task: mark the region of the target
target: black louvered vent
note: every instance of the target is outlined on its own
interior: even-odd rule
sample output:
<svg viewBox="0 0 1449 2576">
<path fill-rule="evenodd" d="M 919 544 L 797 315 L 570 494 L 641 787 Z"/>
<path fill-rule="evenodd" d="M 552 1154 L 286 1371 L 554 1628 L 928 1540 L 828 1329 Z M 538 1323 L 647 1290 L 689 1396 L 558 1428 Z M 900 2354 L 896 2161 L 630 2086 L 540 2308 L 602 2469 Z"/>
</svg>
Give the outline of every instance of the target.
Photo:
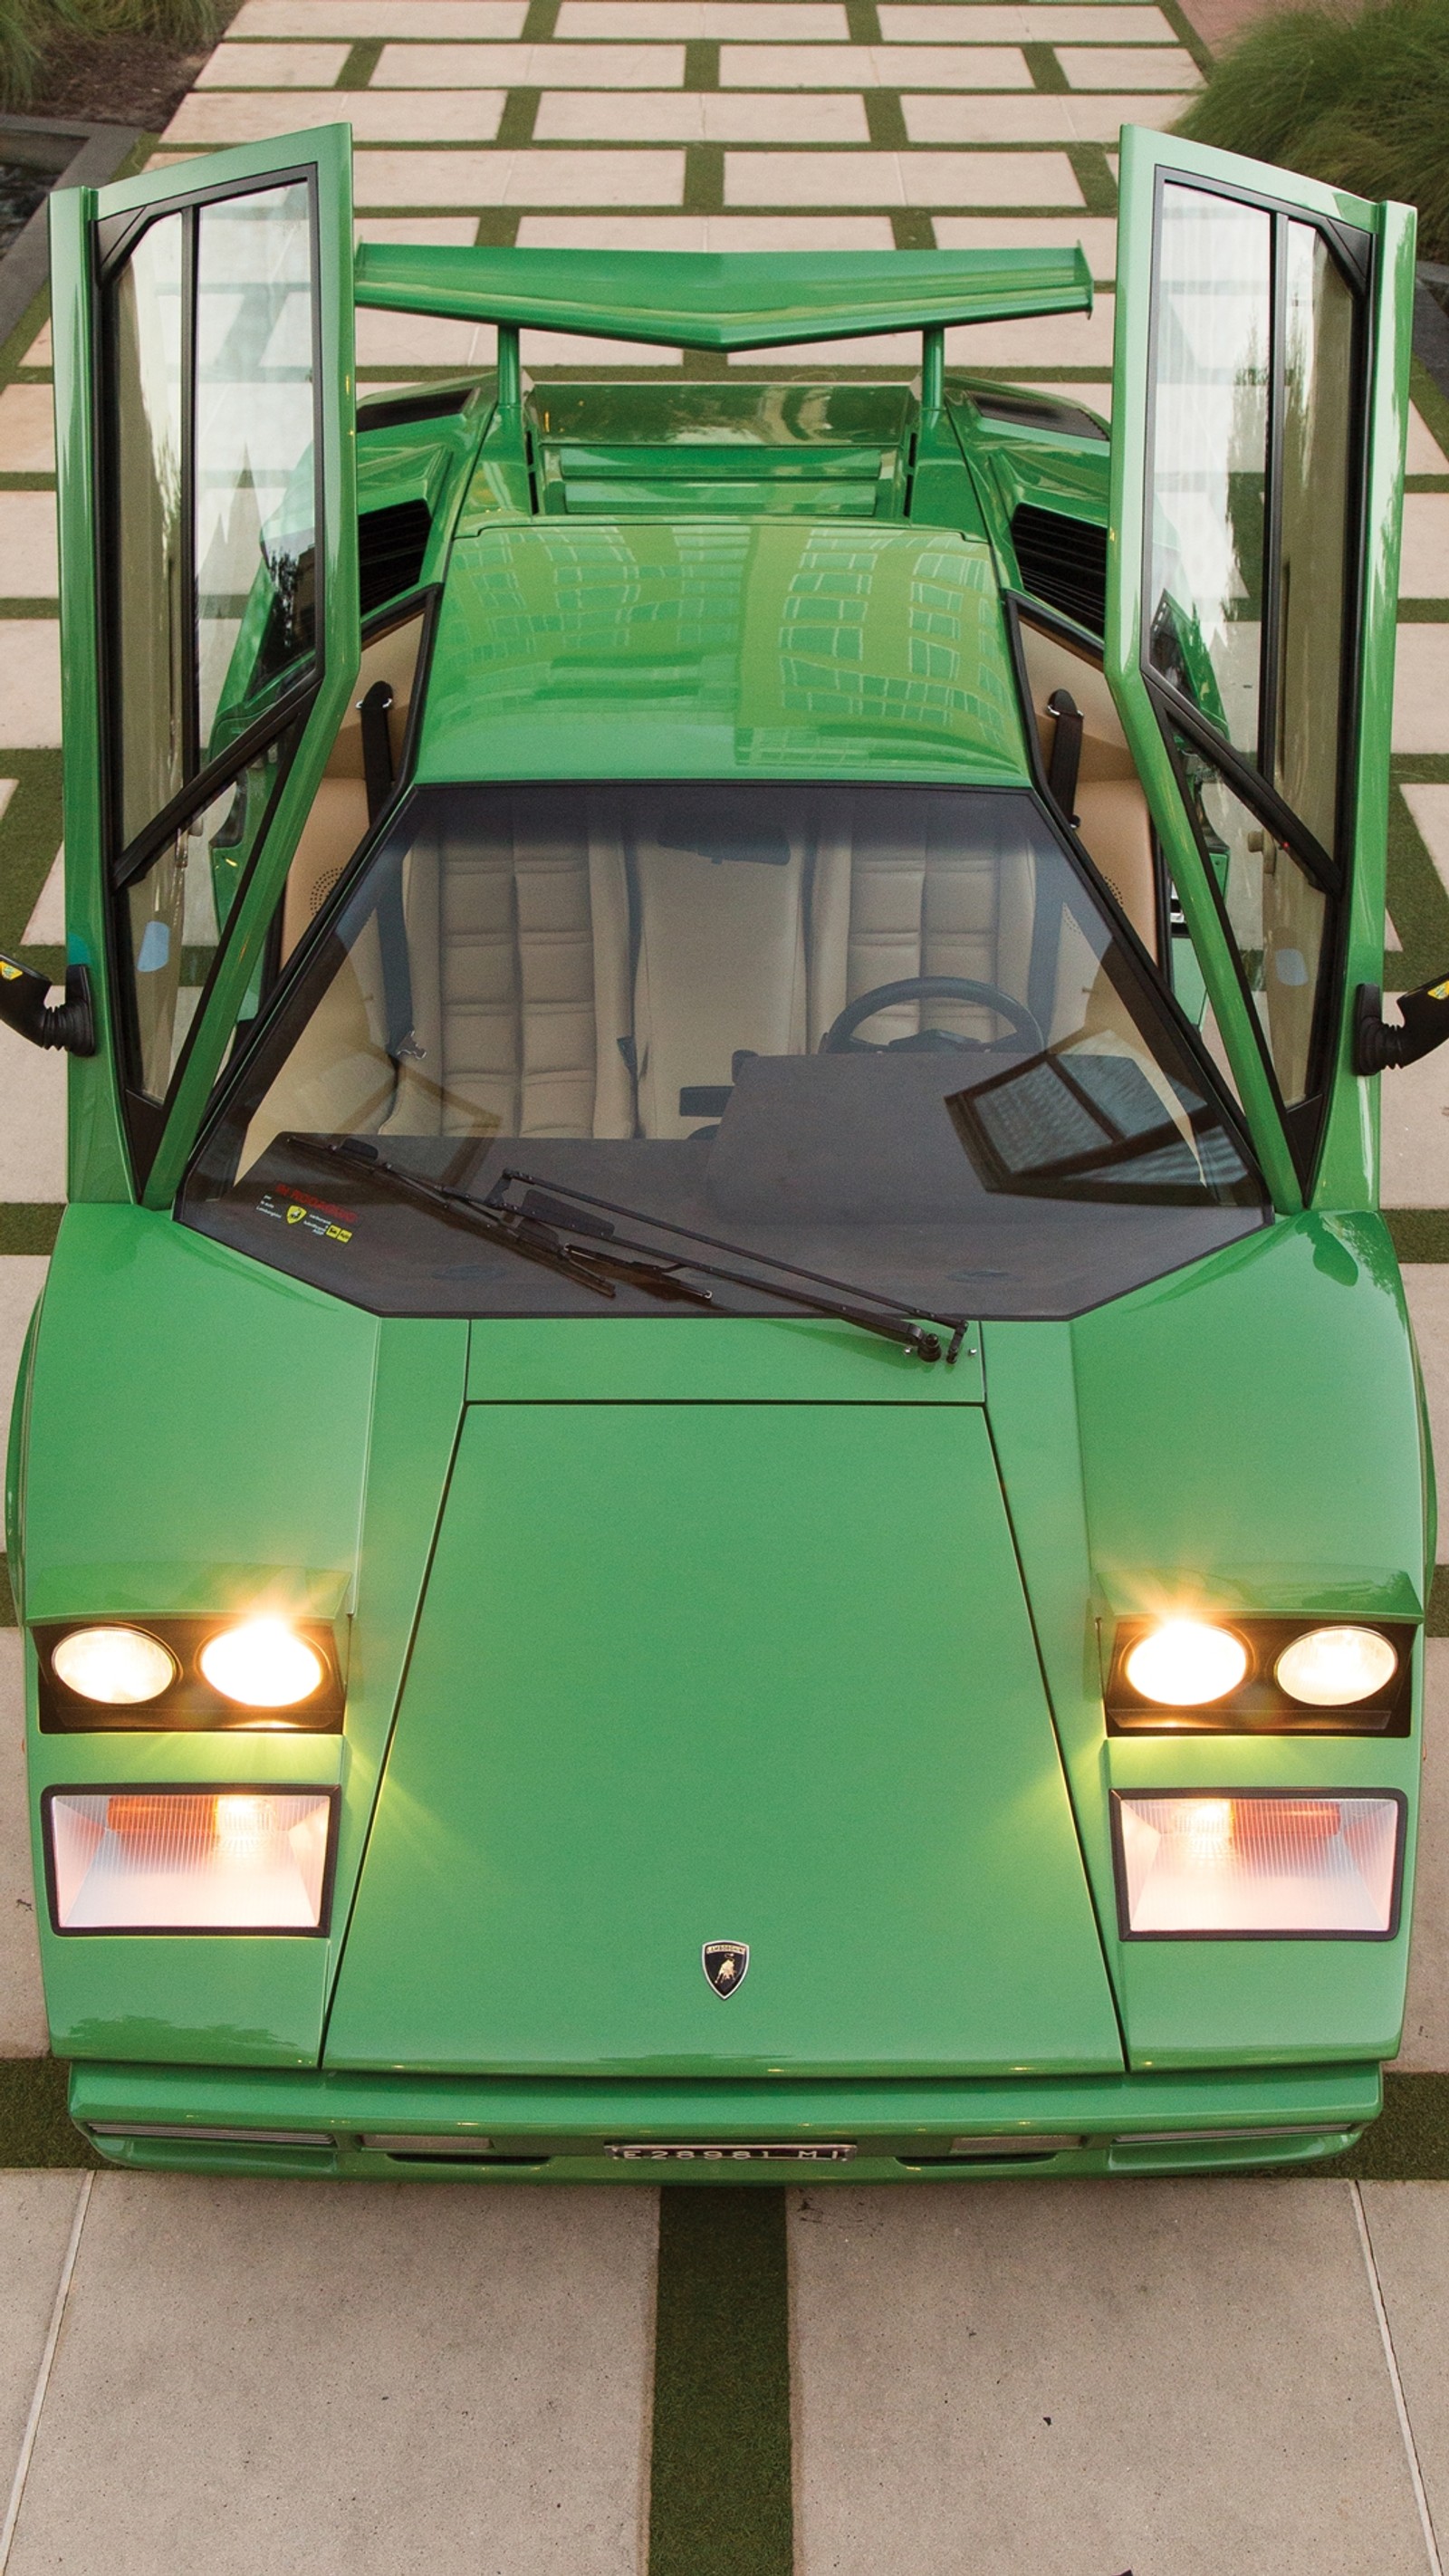
<svg viewBox="0 0 1449 2576">
<path fill-rule="evenodd" d="M 1012 535 L 1023 584 L 1033 594 L 1099 636 L 1104 631 L 1107 545 L 1105 528 L 1028 504 L 1021 504 L 1012 518 Z"/>
<path fill-rule="evenodd" d="M 431 515 L 425 502 L 414 500 L 364 512 L 359 518 L 360 606 L 364 618 L 396 596 L 414 587 L 420 579 L 431 528 Z"/>
</svg>

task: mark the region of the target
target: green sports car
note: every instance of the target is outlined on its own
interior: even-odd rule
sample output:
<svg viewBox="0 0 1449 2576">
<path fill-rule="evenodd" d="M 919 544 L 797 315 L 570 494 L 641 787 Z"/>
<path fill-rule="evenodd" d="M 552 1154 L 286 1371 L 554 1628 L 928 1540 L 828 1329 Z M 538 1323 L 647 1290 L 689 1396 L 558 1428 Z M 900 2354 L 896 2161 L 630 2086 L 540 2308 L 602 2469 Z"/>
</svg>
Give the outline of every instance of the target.
<svg viewBox="0 0 1449 2576">
<path fill-rule="evenodd" d="M 70 1202 L 22 1366 L 9 1461 L 10 1552 L 26 1645 L 35 1863 L 50 2027 L 85 2134 L 125 2165 L 379 2178 L 862 2179 L 1175 2171 L 1322 2158 L 1373 2119 L 1403 2013 L 1433 1498 L 1416 1356 L 1377 1191 L 1377 1079 L 1447 1033 L 1449 986 L 1381 1010 L 1390 699 L 1413 264 L 1412 216 L 1146 132 L 1124 135 L 1113 431 L 1063 393 L 957 372 L 974 323 L 1088 307 L 1082 252 L 701 257 L 352 246 L 347 128 L 329 128 L 53 200 L 70 959 L 64 1001 L 21 963 L 0 962 L 0 1015 L 70 1057 Z M 494 325 L 494 372 L 356 401 L 355 305 Z M 671 378 L 526 381 L 522 327 L 695 352 Z M 870 382 L 851 348 L 763 381 L 770 351 L 919 329 L 920 379 Z"/>
</svg>

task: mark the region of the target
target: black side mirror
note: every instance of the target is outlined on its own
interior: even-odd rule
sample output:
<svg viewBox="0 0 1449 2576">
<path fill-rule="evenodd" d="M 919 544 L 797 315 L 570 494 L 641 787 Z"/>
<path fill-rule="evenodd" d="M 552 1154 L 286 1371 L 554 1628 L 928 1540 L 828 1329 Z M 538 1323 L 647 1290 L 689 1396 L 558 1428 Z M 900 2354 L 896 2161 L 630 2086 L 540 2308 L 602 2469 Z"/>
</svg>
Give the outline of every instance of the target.
<svg viewBox="0 0 1449 2576">
<path fill-rule="evenodd" d="M 1449 977 L 1441 978 L 1399 998 L 1401 1020 L 1398 1025 L 1383 1021 L 1381 991 L 1377 985 L 1359 985 L 1355 999 L 1353 1060 L 1356 1073 L 1368 1075 L 1414 1063 L 1449 1039 Z"/>
<path fill-rule="evenodd" d="M 49 979 L 9 957 L 0 954 L 0 1021 L 36 1046 L 90 1056 L 96 1052 L 95 1024 L 90 975 L 85 965 L 67 967 L 64 1004 L 48 1005 Z"/>
</svg>

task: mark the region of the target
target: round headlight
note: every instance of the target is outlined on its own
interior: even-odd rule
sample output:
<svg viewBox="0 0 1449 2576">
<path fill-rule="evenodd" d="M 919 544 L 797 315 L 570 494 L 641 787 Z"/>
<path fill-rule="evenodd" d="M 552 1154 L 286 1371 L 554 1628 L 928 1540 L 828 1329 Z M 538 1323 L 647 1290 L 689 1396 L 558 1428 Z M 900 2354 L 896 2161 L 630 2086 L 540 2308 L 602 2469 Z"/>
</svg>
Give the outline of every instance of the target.
<svg viewBox="0 0 1449 2576">
<path fill-rule="evenodd" d="M 1323 1626 L 1295 1639 L 1277 1658 L 1274 1675 L 1284 1691 L 1296 1700 L 1312 1707 L 1351 1706 L 1386 1688 L 1397 1670 L 1398 1658 L 1393 1645 L 1377 1631 L 1352 1626 Z"/>
<path fill-rule="evenodd" d="M 241 1705 L 265 1708 L 291 1707 L 312 1696 L 324 1678 L 324 1664 L 315 1649 L 278 1619 L 260 1618 L 217 1632 L 203 1647 L 198 1660 L 204 1677 L 219 1693 Z"/>
<path fill-rule="evenodd" d="M 1220 1698 L 1241 1684 L 1248 1667 L 1248 1650 L 1233 1631 L 1202 1621 L 1184 1619 L 1167 1622 L 1134 1643 L 1125 1660 L 1126 1680 L 1140 1696 L 1166 1706 L 1197 1707 Z"/>
<path fill-rule="evenodd" d="M 67 1690 L 92 1702 L 123 1706 L 142 1704 L 159 1696 L 172 1682 L 179 1670 L 175 1658 L 158 1639 L 139 1629 L 126 1626 L 95 1626 L 75 1630 L 61 1639 L 51 1651 L 52 1672 Z"/>
</svg>

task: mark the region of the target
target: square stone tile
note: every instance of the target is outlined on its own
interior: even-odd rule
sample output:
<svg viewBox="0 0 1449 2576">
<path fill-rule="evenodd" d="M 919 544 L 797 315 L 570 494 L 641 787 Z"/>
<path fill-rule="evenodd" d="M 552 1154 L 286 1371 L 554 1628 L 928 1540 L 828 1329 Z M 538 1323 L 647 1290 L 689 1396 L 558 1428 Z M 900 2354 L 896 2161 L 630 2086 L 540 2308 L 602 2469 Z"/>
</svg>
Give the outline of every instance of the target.
<svg viewBox="0 0 1449 2576">
<path fill-rule="evenodd" d="M 1393 715 L 1392 744 L 1395 753 L 1449 753 L 1449 625 L 1408 623 L 1398 627 Z M 0 413 L 7 397 L 0 396 Z"/>
<path fill-rule="evenodd" d="M 1361 2187 L 1365 2220 L 1429 2511 L 1440 2541 L 1449 2525 L 1449 2358 L 1444 2335 L 1445 2300 L 1449 2295 L 1449 2184 L 1431 2182 L 1368 2183 Z"/>
<path fill-rule="evenodd" d="M 1416 407 L 1411 404 L 1409 414 L 1406 461 L 1406 472 L 1411 475 L 1422 474 L 1442 475 L 1449 472 L 1449 461 Z"/>
<path fill-rule="evenodd" d="M 682 150 L 622 152 L 521 151 L 413 153 L 360 150 L 355 157 L 354 180 L 357 202 L 367 208 L 465 206 L 480 209 L 505 205 L 679 206 L 682 198 L 684 165 Z M 0 396 L 0 430 L 6 396 Z"/>
<path fill-rule="evenodd" d="M 1083 202 L 1071 165 L 1064 155 L 1052 153 L 818 153 L 790 155 L 761 152 L 726 156 L 725 195 L 727 208 L 769 205 L 911 206 L 916 207 L 1026 204 L 1069 205 Z"/>
<path fill-rule="evenodd" d="M 278 89 L 325 88 L 334 85 L 348 58 L 350 48 L 346 43 L 316 44 L 301 42 L 282 44 L 221 43 L 200 70 L 193 86 Z"/>
<path fill-rule="evenodd" d="M 1439 783 L 1404 784 L 1402 793 L 1441 879 L 1449 892 L 1449 784 Z"/>
<path fill-rule="evenodd" d="M 1094 90 L 1190 90 L 1200 85 L 1200 75 L 1192 56 L 1182 46 L 1121 47 L 1095 46 L 1079 48 L 1059 47 L 1057 58 L 1071 87 Z"/>
<path fill-rule="evenodd" d="M 1176 34 L 1159 8 L 1143 5 L 1068 6 L 1068 0 L 1024 0 L 1024 5 L 991 5 L 989 0 L 971 0 L 971 5 L 950 6 L 943 0 L 907 0 L 907 5 L 892 5 L 892 0 L 883 0 L 877 15 L 885 41 L 918 43 L 1010 41 L 1083 42 L 1176 42 Z"/>
<path fill-rule="evenodd" d="M 1414 1065 L 1385 1075 L 1380 1082 L 1381 1204 L 1386 1207 L 1449 1207 L 1449 1051 L 1439 1050 Z M 1449 1526 L 1446 1522 L 1444 1545 L 1449 1549 Z"/>
<path fill-rule="evenodd" d="M 844 41 L 850 36 L 846 10 L 839 0 L 562 0 L 556 32 L 561 39 L 681 37 L 695 39 L 741 38 L 788 42 Z"/>
<path fill-rule="evenodd" d="M 775 366 L 818 367 L 825 373 L 841 368 L 865 368 L 885 372 L 903 369 L 918 370 L 921 362 L 921 338 L 918 332 L 881 334 L 731 353 L 729 365 L 750 368 Z"/>
<path fill-rule="evenodd" d="M 49 2044 L 38 1949 L 26 1778 L 22 1643 L 18 1629 L 0 1630 L 0 2057 L 33 2057 L 45 2054 Z M 4 2346 L 0 2334 L 0 2471 L 4 2461 Z"/>
<path fill-rule="evenodd" d="M 0 2172 L 0 2275 L 5 2281 L 5 2298 L 0 2304 L 0 2494 L 8 2498 L 46 2344 L 57 2291 L 79 2198 L 87 2178 L 78 2171 L 8 2171 Z"/>
<path fill-rule="evenodd" d="M 183 101 L 166 133 L 169 140 L 208 144 L 235 143 L 281 135 L 314 123 L 349 122 L 358 141 L 427 143 L 489 141 L 497 134 L 504 100 L 503 90 L 465 89 L 432 92 L 380 93 L 370 89 L 346 92 L 195 92 Z"/>
<path fill-rule="evenodd" d="M 14 384 L 0 391 L 0 474 L 50 473 L 54 471 L 54 414 L 51 388 L 44 384 Z"/>
<path fill-rule="evenodd" d="M 1408 1988 L 1401 2053 L 1395 2063 L 1399 2071 L 1449 2071 L 1449 1640 L 1425 1640 L 1425 1704 L 1423 1761 Z"/>
<path fill-rule="evenodd" d="M 1015 48 L 989 46 L 920 48 L 879 46 L 799 47 L 740 44 L 721 47 L 720 78 L 722 87 L 767 88 L 862 88 L 1029 89 L 1033 85 L 1022 54 Z"/>
<path fill-rule="evenodd" d="M 0 619 L 0 734 L 7 745 L 17 748 L 56 748 L 60 743 L 59 627 L 56 619 Z"/>
<path fill-rule="evenodd" d="M 926 95 L 904 97 L 901 103 L 910 142 L 1116 142 L 1126 121 L 1163 131 L 1177 120 L 1187 101 L 1181 93 L 1121 97 L 1033 92 L 1022 96 Z"/>
<path fill-rule="evenodd" d="M 682 141 L 867 144 L 869 135 L 863 99 L 842 93 L 808 94 L 691 93 L 673 92 L 588 93 L 559 91 L 543 95 L 535 126 L 536 141 Z"/>
<path fill-rule="evenodd" d="M 944 249 L 1067 248 L 1080 245 L 1086 253 L 1094 278 L 1108 283 L 1114 278 L 1117 229 L 1115 221 L 1107 218 L 1032 216 L 963 216 L 944 214 L 936 217 L 934 227 L 938 246 Z"/>
<path fill-rule="evenodd" d="M 900 2565 L 905 2532 L 911 2576 L 1119 2576 L 1425 2576 L 1423 2543 L 1347 2186 L 1321 2182 L 1173 2182 L 943 2185 L 792 2195 L 790 2224 L 796 2393 L 797 2565 L 805 2576 L 875 2576 Z"/>
<path fill-rule="evenodd" d="M 64 945 L 66 936 L 65 916 L 64 851 L 62 846 L 53 862 L 26 926 L 23 944 Z M 2 816 L 15 782 L 0 781 L 0 814 Z"/>
<path fill-rule="evenodd" d="M 1449 1535 L 1449 1264 L 1404 1263 L 1403 1279 L 1423 1376 L 1435 1463 L 1439 1529 Z M 1425 1203 L 1441 1206 L 1449 1205 L 1449 1128 L 1447 1124 L 1438 1167 L 1439 1194 Z"/>
<path fill-rule="evenodd" d="M 42 1255 L 0 1254 L 0 1434 L 7 1438 L 9 1422 L 24 1337 L 45 1281 L 49 1261 Z M 17 1097 L 12 1081 L 17 1059 L 9 1052 L 26 1046 L 9 1031 L 0 1031 L 0 1056 L 8 1110 L 7 1127 L 31 1112 L 32 1098 Z M 64 1192 L 53 1185 L 42 1192 L 3 1187 L 4 1197 L 58 1199 Z M 26 1053 L 39 1060 L 40 1051 L 26 1047 Z"/>
<path fill-rule="evenodd" d="M 1115 299 L 1110 292 L 1098 294 L 1091 315 L 1079 313 L 1002 322 L 958 326 L 947 331 L 945 343 L 947 364 L 964 368 L 1013 367 L 1020 369 L 1111 365 Z"/>
<path fill-rule="evenodd" d="M 55 497 L 48 492 L 0 493 L 0 595 L 15 598 L 54 598 L 58 594 Z"/>
<path fill-rule="evenodd" d="M 370 214 L 360 217 L 354 224 L 355 242 L 472 247 L 477 242 L 477 219 L 472 215 L 387 217 Z"/>
<path fill-rule="evenodd" d="M 381 38 L 507 40 L 519 37 L 527 12 L 527 0 L 247 0 L 228 30 L 230 37 L 335 38 L 350 43 Z"/>
<path fill-rule="evenodd" d="M 123 2576 L 472 2576 L 637 2576 L 645 2508 L 657 2203 L 651 2191 L 256 2182 L 101 2174 L 96 2181 L 7 2576 L 39 2576 L 62 2565 Z"/>
<path fill-rule="evenodd" d="M 59 1202 L 66 1195 L 66 1136 L 67 1060 L 63 1051 L 37 1049 L 14 1032 L 0 1026 L 0 1098 L 4 1103 L 4 1116 L 0 1120 L 0 1201 Z M 0 1416 L 9 1401 L 14 1372 L 0 1346 Z M 64 940 L 63 922 L 55 944 Z M 12 1256 L 0 1255 L 0 1264 L 6 1264 Z"/>
<path fill-rule="evenodd" d="M 50 369 L 53 362 L 53 347 L 51 325 L 47 320 L 26 353 L 22 363 L 27 367 Z"/>
<path fill-rule="evenodd" d="M 520 217 L 518 242 L 525 247 L 652 249 L 726 252 L 744 251 L 893 248 L 893 233 L 889 216 L 832 215 L 816 216 L 761 215 L 576 216 L 539 213 Z"/>
<path fill-rule="evenodd" d="M 592 90 L 678 88 L 683 81 L 684 57 L 682 44 L 588 46 L 555 43 L 525 46 L 447 45 L 397 45 L 384 48 L 371 86 L 441 88 L 492 85 Z"/>
<path fill-rule="evenodd" d="M 493 366 L 495 355 L 494 328 L 458 320 L 399 314 L 379 309 L 359 308 L 356 318 L 358 365 L 369 370 L 415 367 L 450 367 L 460 370 Z"/>
<path fill-rule="evenodd" d="M 1449 494 L 1405 494 L 1401 578 L 1401 591 L 1406 598 L 1441 597 L 1449 594 Z"/>
</svg>

